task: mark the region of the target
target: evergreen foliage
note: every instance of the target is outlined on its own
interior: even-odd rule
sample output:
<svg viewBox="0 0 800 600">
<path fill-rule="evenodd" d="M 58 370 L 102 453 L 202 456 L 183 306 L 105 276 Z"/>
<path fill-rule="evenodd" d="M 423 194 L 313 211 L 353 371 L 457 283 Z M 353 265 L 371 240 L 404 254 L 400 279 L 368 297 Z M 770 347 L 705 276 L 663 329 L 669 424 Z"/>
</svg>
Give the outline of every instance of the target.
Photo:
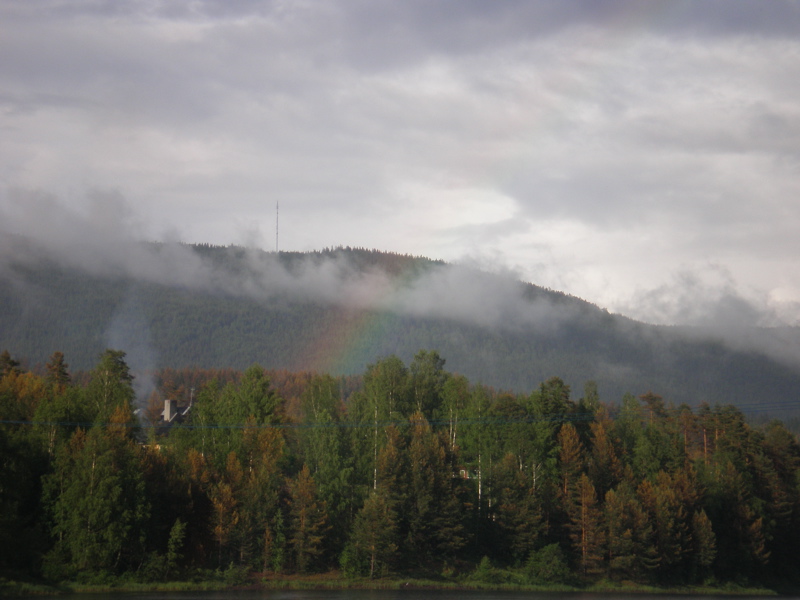
<svg viewBox="0 0 800 600">
<path fill-rule="evenodd" d="M 271 279 L 257 278 L 266 273 L 284 282 L 330 260 L 334 286 L 354 287 L 369 274 L 379 273 L 387 291 L 415 289 L 424 277 L 446 273 L 450 266 L 429 259 L 351 248 L 328 249 L 320 252 L 275 254 L 241 248 L 200 245 L 180 248 L 210 270 L 208 281 L 193 282 L 193 273 L 178 273 L 175 282 L 90 273 L 51 262 L 27 260 L 14 263 L 0 277 L 0 340 L 18 355 L 0 355 L 0 371 L 48 363 L 53 348 L 60 348 L 74 371 L 91 371 L 110 333 L 124 324 L 125 339 L 134 347 L 150 349 L 158 367 L 177 369 L 192 367 L 244 370 L 254 362 L 272 370 L 316 370 L 338 375 L 356 375 L 386 356 L 397 355 L 411 369 L 410 394 L 403 400 L 416 406 L 398 406 L 397 411 L 421 410 L 428 419 L 438 419 L 434 404 L 447 401 L 436 377 L 436 356 L 415 357 L 420 348 L 434 348 L 447 358 L 447 368 L 495 388 L 527 393 L 556 372 L 573 389 L 595 380 L 595 395 L 617 399 L 629 391 L 638 396 L 653 388 L 677 404 L 726 403 L 772 406 L 770 414 L 783 417 L 774 401 L 793 397 L 800 384 L 799 370 L 758 352 L 741 352 L 714 339 L 673 327 L 658 327 L 632 321 L 565 294 L 475 271 L 474 278 L 520 297 L 503 299 L 521 306 L 524 316 L 521 322 L 500 320 L 490 327 L 452 313 L 434 303 L 409 310 L 361 308 L 310 298 L 301 291 L 293 295 L 273 291 Z M 557 311 L 542 323 L 535 318 L 542 306 Z M 797 340 L 799 328 L 779 332 L 783 338 Z M 558 405 L 558 397 L 542 399 L 548 411 Z M 749 337 L 770 336 L 769 330 L 754 328 Z M 349 341 L 344 354 L 341 340 Z M 166 251 L 155 244 L 152 251 Z"/>
<path fill-rule="evenodd" d="M 255 364 L 241 373 L 189 371 L 160 373 L 157 400 L 178 399 L 183 419 L 154 427 L 139 423 L 131 410 L 133 380 L 122 352 L 107 350 L 84 382 L 68 373 L 64 355 L 54 354 L 50 369 L 38 376 L 17 364 L 0 378 L 0 570 L 59 580 L 103 581 L 121 575 L 148 581 L 187 577 L 201 569 L 216 569 L 230 582 L 241 582 L 251 572 L 308 573 L 341 567 L 345 575 L 374 578 L 410 574 L 451 575 L 482 583 L 589 583 L 605 579 L 676 585 L 715 581 L 786 582 L 800 573 L 796 549 L 800 541 L 800 443 L 779 421 L 756 428 L 733 406 L 675 406 L 653 394 L 623 397 L 620 405 L 604 402 L 591 384 L 584 387 L 584 397 L 574 402 L 563 379 L 549 378 L 528 395 L 494 391 L 444 369 L 444 359 L 435 351 L 420 352 L 410 368 L 395 356 L 370 364 L 359 383 L 329 375 L 266 371 Z"/>
</svg>

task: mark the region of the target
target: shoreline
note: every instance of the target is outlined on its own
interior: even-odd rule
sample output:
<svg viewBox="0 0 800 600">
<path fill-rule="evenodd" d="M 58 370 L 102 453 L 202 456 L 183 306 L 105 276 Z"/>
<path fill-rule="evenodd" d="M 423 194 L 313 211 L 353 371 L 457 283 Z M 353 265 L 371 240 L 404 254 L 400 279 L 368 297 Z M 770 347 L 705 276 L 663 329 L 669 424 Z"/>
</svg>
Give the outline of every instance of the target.
<svg viewBox="0 0 800 600">
<path fill-rule="evenodd" d="M 615 582 L 603 581 L 585 586 L 559 584 L 541 585 L 500 583 L 494 584 L 466 581 L 450 581 L 406 578 L 366 579 L 351 579 L 325 574 L 299 577 L 273 576 L 261 577 L 242 584 L 232 585 L 213 580 L 142 583 L 123 581 L 99 585 L 93 585 L 65 582 L 56 585 L 0 579 L 0 597 L 65 596 L 76 594 L 107 593 L 163 593 L 227 591 L 236 592 L 246 591 L 339 590 L 433 590 L 474 591 L 508 591 L 540 593 L 587 594 L 607 594 L 612 593 L 650 595 L 756 596 L 763 597 L 795 594 L 795 590 L 782 592 L 770 588 L 755 586 L 745 587 L 731 583 L 718 586 L 688 586 L 666 587 L 628 582 Z"/>
</svg>

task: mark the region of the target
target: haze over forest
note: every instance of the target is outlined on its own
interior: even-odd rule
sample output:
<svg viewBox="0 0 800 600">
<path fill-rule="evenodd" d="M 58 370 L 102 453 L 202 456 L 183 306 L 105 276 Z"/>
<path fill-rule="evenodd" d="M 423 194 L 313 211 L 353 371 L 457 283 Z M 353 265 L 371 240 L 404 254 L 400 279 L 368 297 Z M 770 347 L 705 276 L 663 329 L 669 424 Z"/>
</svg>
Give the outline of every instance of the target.
<svg viewBox="0 0 800 600">
<path fill-rule="evenodd" d="M 8 578 L 93 583 L 259 579 L 337 570 L 345 577 L 422 577 L 457 583 L 549 585 L 635 584 L 798 587 L 800 531 L 800 400 L 800 108 L 800 1 L 569 0 L 300 0 L 125 0 L 0 2 L 0 521 L 0 588 Z M 167 427 L 161 419 L 165 399 L 177 401 L 182 415 Z"/>
<path fill-rule="evenodd" d="M 360 2 L 246 3 L 212 0 L 190 3 L 44 0 L 0 5 L 0 238 L 0 268 L 15 297 L 33 301 L 26 280 L 8 264 L 44 255 L 91 277 L 118 276 L 251 302 L 312 301 L 379 311 L 406 319 L 444 318 L 449 323 L 508 333 L 524 329 L 541 336 L 572 320 L 583 304 L 540 293 L 533 302 L 521 300 L 522 281 L 566 294 L 641 322 L 681 329 L 681 340 L 712 340 L 724 351 L 764 353 L 776 368 L 795 370 L 798 364 L 800 213 L 796 149 L 800 10 L 794 1 L 674 3 L 670 1 L 478 2 Z M 137 372 L 159 363 L 153 339 L 124 340 L 126 331 L 148 332 L 134 293 L 128 300 L 115 297 L 111 315 L 97 299 L 104 322 L 90 346 L 70 352 L 73 365 L 90 366 L 102 345 L 128 345 Z M 396 280 L 377 269 L 356 269 L 329 253 L 289 272 L 268 255 L 274 247 L 290 255 L 343 246 L 443 260 L 451 266 Z M 248 248 L 237 276 L 215 269 L 187 244 Z M 611 355 L 607 365 L 538 361 L 543 371 L 557 365 L 569 377 L 615 372 L 617 381 L 637 374 Z M 462 369 L 468 349 L 453 342 L 449 365 Z M 504 383 L 524 388 L 546 373 L 536 371 Z M 359 363 L 318 366 L 359 371 L 367 355 Z M 666 329 L 643 328 L 645 342 Z M 42 318 L 43 312 L 32 303 L 25 314 Z M 718 372 L 700 387 L 718 387 Z M 54 348 L 31 353 L 34 362 Z"/>
<path fill-rule="evenodd" d="M 526 393 L 554 375 L 562 378 L 576 390 L 595 380 L 604 400 L 618 403 L 624 394 L 654 391 L 674 403 L 733 402 L 747 409 L 785 415 L 795 410 L 793 390 L 800 382 L 800 351 L 797 328 L 717 327 L 657 327 L 612 314 L 583 300 L 520 281 L 509 273 L 493 273 L 465 265 L 452 265 L 427 258 L 345 248 L 308 253 L 268 252 L 252 248 L 136 242 L 114 227 L 91 230 L 85 225 L 63 230 L 81 233 L 41 238 L 4 237 L 2 250 L 0 336 L 5 347 L 32 366 L 44 364 L 53 351 L 63 351 L 73 368 L 89 370 L 105 347 L 123 350 L 134 374 L 140 403 L 153 391 L 153 372 L 162 367 L 244 368 L 255 363 L 271 369 L 307 370 L 336 374 L 358 374 L 375 361 L 394 353 L 407 363 L 421 349 L 439 350 L 451 371 L 464 374 L 474 382 Z"/>
<path fill-rule="evenodd" d="M 791 0 L 683 3 L 669 1 L 475 2 L 239 2 L 208 0 L 179 5 L 167 1 L 45 0 L 0 5 L 0 221 L 4 232 L 60 238 L 70 226 L 91 237 L 131 233 L 133 238 L 274 248 L 275 204 L 281 205 L 280 250 L 303 252 L 338 246 L 363 247 L 511 270 L 517 278 L 574 295 L 639 320 L 666 325 L 719 324 L 797 325 L 800 314 L 797 157 L 800 8 Z M 75 222 L 83 219 L 97 226 L 86 231 Z"/>
</svg>

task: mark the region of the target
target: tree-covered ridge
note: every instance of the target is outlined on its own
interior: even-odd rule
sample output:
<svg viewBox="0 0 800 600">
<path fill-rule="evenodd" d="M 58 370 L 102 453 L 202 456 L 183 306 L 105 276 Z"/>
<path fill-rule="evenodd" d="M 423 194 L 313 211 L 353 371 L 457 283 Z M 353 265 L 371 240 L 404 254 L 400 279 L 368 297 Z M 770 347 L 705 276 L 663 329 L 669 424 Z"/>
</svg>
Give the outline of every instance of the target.
<svg viewBox="0 0 800 600">
<path fill-rule="evenodd" d="M 346 576 L 427 575 L 527 582 L 584 582 L 605 579 L 672 584 L 713 581 L 783 582 L 797 577 L 800 530 L 800 444 L 779 421 L 754 429 L 734 406 L 673 406 L 654 393 L 623 397 L 619 404 L 603 402 L 591 381 L 577 400 L 560 377 L 549 378 L 527 394 L 500 393 L 448 371 L 438 351 L 418 351 L 409 365 L 393 355 L 374 362 L 355 380 L 319 374 L 274 373 L 278 386 L 259 365 L 238 373 L 163 372 L 154 400 L 179 399 L 183 418 L 166 427 L 151 411 L 134 412 L 132 378 L 122 351 L 106 350 L 84 383 L 74 383 L 63 353 L 53 353 L 42 375 L 27 372 L 6 351 L 0 358 L 0 568 L 58 580 L 123 574 L 145 580 L 180 578 L 205 569 L 299 574 L 339 568 Z"/>
<path fill-rule="evenodd" d="M 88 371 L 106 346 L 125 349 L 132 370 L 193 367 L 243 370 L 254 362 L 273 370 L 330 372 L 337 375 L 357 375 L 382 356 L 396 355 L 409 364 L 419 348 L 434 347 L 447 357 L 451 369 L 494 388 L 526 391 L 556 372 L 573 387 L 594 379 L 604 397 L 617 398 L 628 392 L 640 395 L 653 387 L 675 403 L 725 403 L 759 405 L 786 403 L 800 386 L 800 370 L 769 355 L 739 349 L 674 328 L 651 326 L 610 314 L 586 302 L 555 291 L 466 268 L 458 271 L 440 261 L 363 249 L 341 248 L 305 253 L 270 253 L 251 249 L 202 245 L 177 247 L 151 243 L 143 255 L 153 260 L 134 273 L 111 269 L 90 272 L 24 253 L 0 273 L 0 342 L 15 350 L 28 368 L 43 365 L 54 347 L 66 353 L 75 369 Z M 172 271 L 163 266 L 180 255 Z M 470 293 L 459 294 L 460 286 L 467 286 Z M 393 293 L 404 300 L 393 304 Z M 451 311 L 444 299 L 456 305 Z"/>
</svg>

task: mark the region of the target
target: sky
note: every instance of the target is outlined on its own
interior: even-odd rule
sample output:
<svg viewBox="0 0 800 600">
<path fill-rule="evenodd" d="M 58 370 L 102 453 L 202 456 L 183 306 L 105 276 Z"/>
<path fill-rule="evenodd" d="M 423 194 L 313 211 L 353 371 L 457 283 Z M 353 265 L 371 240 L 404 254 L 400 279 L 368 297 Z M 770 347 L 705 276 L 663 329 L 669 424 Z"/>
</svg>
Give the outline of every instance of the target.
<svg viewBox="0 0 800 600">
<path fill-rule="evenodd" d="M 251 0 L 0 0 L 0 232 L 44 238 L 165 240 L 298 251 L 347 246 L 399 252 L 512 273 L 526 281 L 580 297 L 610 310 L 652 323 L 742 322 L 800 325 L 800 2 L 780 0 L 632 1 L 338 0 L 255 1 Z"/>
</svg>

